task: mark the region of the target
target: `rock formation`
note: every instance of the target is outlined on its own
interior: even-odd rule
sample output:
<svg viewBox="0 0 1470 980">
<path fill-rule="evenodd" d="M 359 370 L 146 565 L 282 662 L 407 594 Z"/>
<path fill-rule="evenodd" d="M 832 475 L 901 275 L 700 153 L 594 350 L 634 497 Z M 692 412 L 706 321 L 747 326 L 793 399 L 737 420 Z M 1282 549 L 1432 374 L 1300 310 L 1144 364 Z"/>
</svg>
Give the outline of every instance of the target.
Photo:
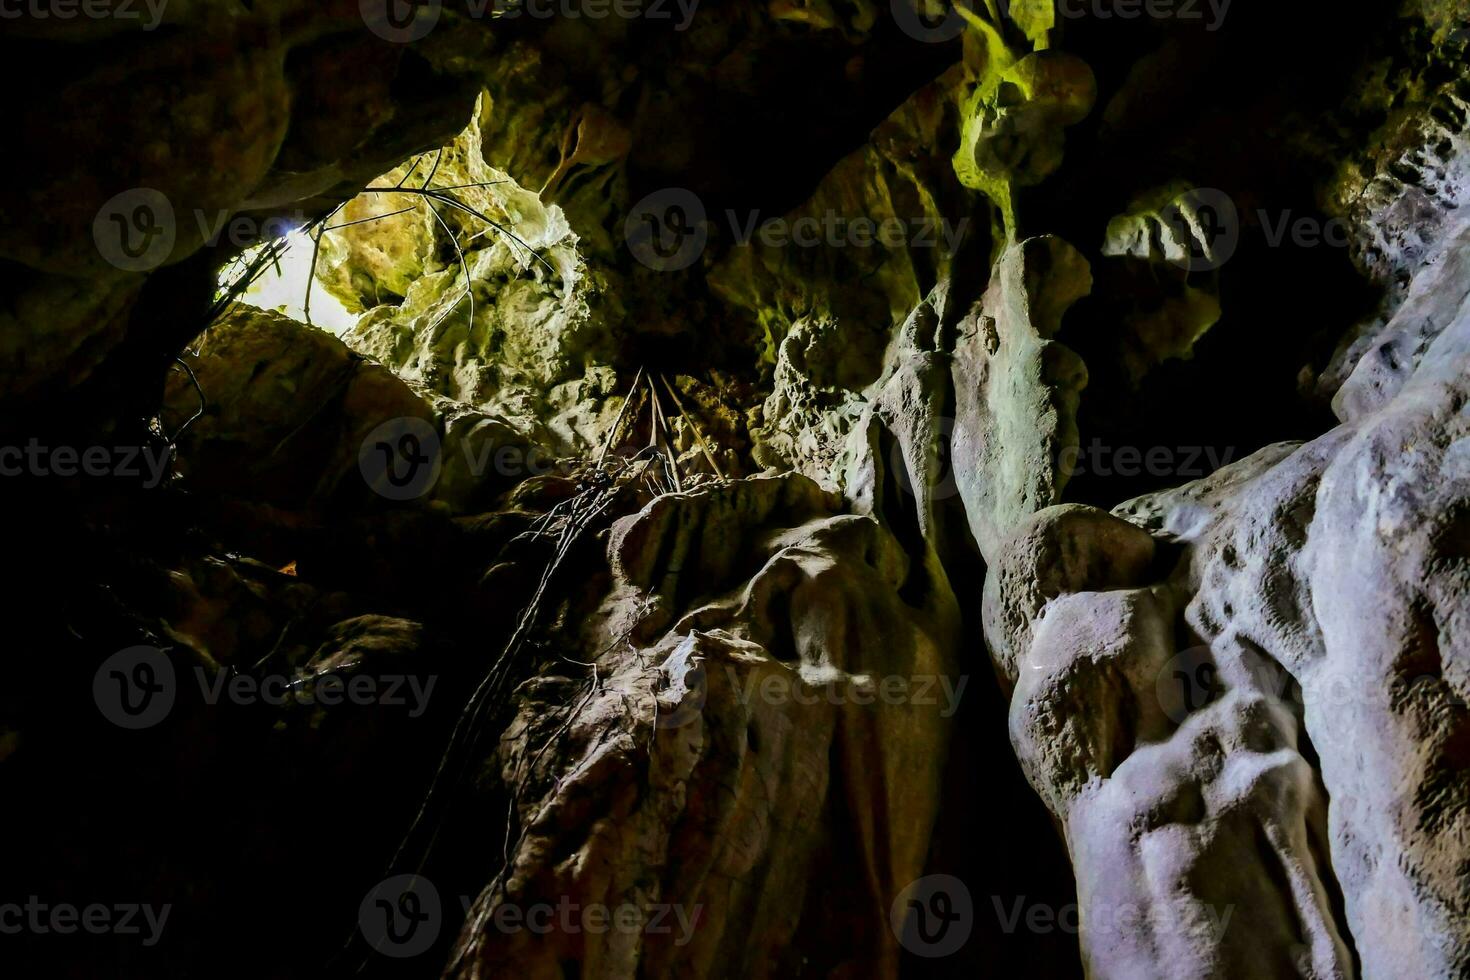
<svg viewBox="0 0 1470 980">
<path fill-rule="evenodd" d="M 1452 978 L 1470 976 L 1470 391 L 1470 7 L 1462 0 L 1400 0 L 1349 16 L 1327 2 L 1150 5 L 838 0 L 492 4 L 173 0 L 135 16 L 34 4 L 0 38 L 21 143 L 0 196 L 0 478 L 15 524 L 6 683 L 0 686 L 0 958 L 17 976 L 738 977 Z"/>
</svg>

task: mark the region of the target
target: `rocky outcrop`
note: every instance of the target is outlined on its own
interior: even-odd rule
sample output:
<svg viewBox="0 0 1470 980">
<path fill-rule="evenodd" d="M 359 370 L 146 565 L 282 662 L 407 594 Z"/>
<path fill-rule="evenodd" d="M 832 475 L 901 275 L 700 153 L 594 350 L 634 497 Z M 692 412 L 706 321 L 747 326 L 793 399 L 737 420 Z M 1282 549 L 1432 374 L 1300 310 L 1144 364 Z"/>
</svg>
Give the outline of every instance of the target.
<svg viewBox="0 0 1470 980">
<path fill-rule="evenodd" d="M 1099 975 L 1181 975 L 1222 974 L 1457 977 L 1470 965 L 1470 935 L 1465 931 L 1464 820 L 1470 789 L 1463 778 L 1466 717 L 1458 623 L 1467 600 L 1463 559 L 1465 358 L 1470 337 L 1470 306 L 1430 267 L 1389 331 L 1435 319 L 1444 325 L 1401 381 L 1345 424 L 1311 443 L 1270 448 L 1195 485 L 1129 502 L 1116 512 L 1133 525 L 1097 512 L 1046 511 L 1012 540 L 987 586 L 987 625 L 1000 669 L 1017 683 L 1011 709 L 1011 736 L 1030 779 L 1065 826 L 1082 894 L 1097 896 L 1096 918 L 1126 902 L 1141 908 L 1153 931 L 1089 929 L 1084 898 L 1084 952 Z M 1252 918 L 1235 936 L 1202 927 L 1227 909 Z M 1172 574 L 1156 579 L 1155 540 L 1178 562 Z M 1248 875 L 1238 860 L 1242 851 L 1261 856 Z"/>
<path fill-rule="evenodd" d="M 349 504 L 349 497 L 367 498 L 369 488 L 359 475 L 359 455 L 364 442 L 377 428 L 398 419 L 418 419 L 430 427 L 437 421 L 431 404 L 383 366 L 359 358 L 333 336 L 277 314 L 241 307 L 233 316 L 207 330 L 180 370 L 170 375 L 164 422 L 177 434 L 183 476 L 200 490 L 292 509 Z"/>
<path fill-rule="evenodd" d="M 877 921 L 924 866 L 929 828 L 937 816 L 945 734 L 954 705 L 935 699 L 895 701 L 895 686 L 935 683 L 953 694 L 960 679 L 953 598 L 936 583 L 918 603 L 902 597 L 912 561 L 877 520 L 840 514 L 838 501 L 801 477 L 759 478 L 656 500 L 614 525 L 607 551 L 614 575 L 609 596 L 585 630 L 583 645 L 593 675 L 584 681 L 544 675 L 521 690 L 519 716 L 501 738 L 502 779 L 513 788 L 519 833 L 504 872 L 478 897 L 448 973 L 468 978 L 553 971 L 570 958 L 605 976 L 708 974 L 779 977 L 805 962 L 870 976 L 895 976 L 898 946 L 888 929 L 825 948 L 823 910 L 840 907 Z M 506 912 L 569 899 L 578 908 L 635 909 L 636 926 L 588 936 L 575 929 L 544 936 L 496 927 Z M 841 857 L 828 848 L 834 833 L 854 843 Z"/>
<path fill-rule="evenodd" d="M 1229 24 L 1022 3 L 734 2 L 547 9 L 426 4 L 396 28 L 358 4 L 171 2 L 157 32 L 27 22 L 6 34 L 0 74 L 37 90 L 16 105 L 27 170 L 0 189 L 0 403 L 50 471 L 0 438 L 0 475 L 16 492 L 17 636 L 0 697 L 0 792 L 29 805 L 0 860 L 5 887 L 73 896 L 128 886 L 177 908 L 182 939 L 157 951 L 33 944 L 23 965 L 67 975 L 280 975 L 779 976 L 1458 977 L 1470 971 L 1466 671 L 1470 226 L 1465 219 L 1465 0 L 1407 0 L 1342 18 L 1324 2 L 1211 10 Z M 234 274 L 277 253 L 248 247 L 303 224 L 299 319 L 239 304 Z M 120 681 L 180 681 L 153 725 L 108 709 Z M 122 444 L 156 469 L 107 483 L 67 463 Z M 305 320 L 328 295 L 354 320 L 336 336 Z M 1217 452 L 1204 473 L 1153 460 L 1187 444 Z M 1342 229 L 1343 244 L 1298 241 L 1296 218 Z M 439 889 L 434 912 L 390 893 L 402 880 Z M 1054 915 L 1059 935 L 1009 913 L 1031 902 Z M 396 940 L 399 912 L 427 929 L 411 950 Z"/>
<path fill-rule="evenodd" d="M 540 443 L 571 452 L 599 444 L 616 411 L 612 360 L 624 315 L 606 273 L 589 266 L 563 212 L 484 163 L 481 119 L 490 111 L 484 98 L 469 126 L 445 149 L 420 156 L 375 180 L 378 187 L 450 188 L 437 197 L 406 193 L 363 195 L 336 215 L 322 245 L 322 285 L 362 317 L 343 338 L 355 349 L 435 393 L 534 433 Z"/>
<path fill-rule="evenodd" d="M 15 131 L 32 153 L 21 169 L 9 168 L 0 197 L 0 258 L 6 262 L 6 356 L 0 368 L 7 400 L 54 405 L 83 383 L 123 388 L 143 412 L 173 354 L 208 322 L 205 310 L 169 310 L 175 295 L 145 300 L 144 287 L 151 273 L 202 291 L 206 308 L 217 266 L 230 256 L 311 220 L 411 152 L 438 145 L 463 126 L 475 94 L 462 72 L 477 29 L 445 28 L 411 51 L 369 31 L 357 4 L 270 3 L 226 12 L 215 5 L 171 1 L 145 31 L 128 18 L 29 18 L 6 38 L 6 88 L 32 93 L 16 105 Z"/>
<path fill-rule="evenodd" d="M 998 262 L 989 289 L 974 313 L 962 323 L 954 357 L 955 423 L 950 451 L 957 490 L 964 503 L 972 534 L 983 555 L 992 560 L 1007 532 L 1035 511 L 1058 502 L 1070 473 L 1065 467 L 1068 451 L 1078 443 L 1075 417 L 1081 393 L 1087 383 L 1087 370 L 1078 355 L 1054 339 L 1069 308 L 1091 290 L 1091 275 L 1086 260 L 1067 242 L 1051 237 L 1027 240 L 1008 249 Z"/>
<path fill-rule="evenodd" d="M 1092 975 L 1125 977 L 1216 976 L 1347 977 L 1355 974 L 1326 847 L 1327 801 L 1300 733 L 1300 710 L 1281 697 L 1269 659 L 1244 642 L 1194 645 L 1176 630 L 1181 595 L 1168 585 L 1148 583 L 1155 544 L 1145 532 L 1096 510 L 1060 508 L 1040 513 L 1010 544 L 996 583 L 987 590 L 987 623 L 1001 650 L 1016 657 L 997 661 L 1015 685 L 1010 712 L 1011 739 L 1029 779 L 1062 824 L 1077 875 L 1083 955 Z"/>
</svg>

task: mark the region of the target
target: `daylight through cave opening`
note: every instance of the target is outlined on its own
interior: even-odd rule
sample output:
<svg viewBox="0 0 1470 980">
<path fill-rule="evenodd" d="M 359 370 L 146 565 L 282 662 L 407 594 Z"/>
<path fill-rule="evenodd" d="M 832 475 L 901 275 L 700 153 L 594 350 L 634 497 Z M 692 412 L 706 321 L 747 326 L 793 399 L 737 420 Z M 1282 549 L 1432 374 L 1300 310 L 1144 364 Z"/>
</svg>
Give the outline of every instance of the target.
<svg viewBox="0 0 1470 980">
<path fill-rule="evenodd" d="M 506 4 L 265 2 L 235 6 L 171 0 L 146 13 L 38 2 L 6 19 L 0 64 L 20 145 L 0 193 L 0 484 L 16 518 L 8 670 L 0 695 L 0 962 L 11 976 L 732 977 L 1456 978 L 1470 974 L 1470 713 L 1466 707 L 1470 442 L 1470 9 L 1463 0 L 1391 0 L 1350 14 L 1333 4 L 952 3 L 948 0 Z"/>
</svg>

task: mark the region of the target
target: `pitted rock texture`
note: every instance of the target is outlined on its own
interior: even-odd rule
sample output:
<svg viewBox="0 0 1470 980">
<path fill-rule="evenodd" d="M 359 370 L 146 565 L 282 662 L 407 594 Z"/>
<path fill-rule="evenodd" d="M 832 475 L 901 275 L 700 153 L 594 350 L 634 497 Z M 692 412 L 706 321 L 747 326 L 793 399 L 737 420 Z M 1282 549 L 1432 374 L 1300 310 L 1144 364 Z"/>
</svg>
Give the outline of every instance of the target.
<svg viewBox="0 0 1470 980">
<path fill-rule="evenodd" d="M 1182 593 L 1167 583 L 1146 585 L 1155 547 L 1147 534 L 1116 518 L 1088 508 L 1055 508 L 1039 514 L 1008 544 L 997 588 L 987 590 L 987 620 L 994 645 L 1018 655 L 997 664 L 1015 684 L 1010 713 L 1011 739 L 1028 777 L 1061 823 L 1077 875 L 1083 954 L 1091 975 L 1106 977 L 1236 976 L 1343 977 L 1355 975 L 1326 846 L 1326 800 L 1308 748 L 1300 743 L 1300 711 L 1271 683 L 1284 675 L 1247 644 L 1193 647 L 1177 629 Z M 1207 681 L 1203 694 L 1178 682 Z"/>
<path fill-rule="evenodd" d="M 1142 530 L 1124 532 L 1117 519 L 1051 510 L 1013 539 L 987 587 L 987 626 L 1000 670 L 1017 680 L 1011 711 L 1012 739 L 1031 779 L 1066 827 L 1082 893 L 1137 903 L 1176 925 L 1153 945 L 1136 933 L 1084 932 L 1084 952 L 1098 976 L 1239 975 L 1249 949 L 1261 975 L 1455 977 L 1470 967 L 1465 848 L 1470 787 L 1466 780 L 1466 654 L 1461 625 L 1470 595 L 1463 548 L 1469 476 L 1465 460 L 1470 309 L 1460 289 L 1435 288 L 1404 306 L 1389 331 L 1431 318 L 1444 325 L 1396 386 L 1340 427 L 1307 444 L 1272 447 L 1196 485 L 1131 501 L 1116 512 Z M 1254 917 L 1282 907 L 1234 936 L 1195 931 L 1199 911 L 1225 904 Z M 1148 573 L 1146 530 L 1178 557 L 1175 571 L 1159 579 Z M 1261 860 L 1248 873 L 1235 857 L 1252 841 Z M 1149 834 L 1114 836 L 1144 820 Z M 1440 266 L 1420 274 L 1442 284 Z"/>
<path fill-rule="evenodd" d="M 563 212 L 484 162 L 482 126 L 492 103 L 483 97 L 469 126 L 446 148 L 421 155 L 375 180 L 374 187 L 442 188 L 453 204 L 419 194 L 393 193 L 359 196 L 337 215 L 322 244 L 321 284 L 362 317 L 343 337 L 350 346 L 432 392 L 533 435 L 539 443 L 572 453 L 600 444 L 619 406 L 611 364 L 623 333 L 624 309 L 614 298 L 621 280 L 614 271 L 589 264 Z"/>
</svg>

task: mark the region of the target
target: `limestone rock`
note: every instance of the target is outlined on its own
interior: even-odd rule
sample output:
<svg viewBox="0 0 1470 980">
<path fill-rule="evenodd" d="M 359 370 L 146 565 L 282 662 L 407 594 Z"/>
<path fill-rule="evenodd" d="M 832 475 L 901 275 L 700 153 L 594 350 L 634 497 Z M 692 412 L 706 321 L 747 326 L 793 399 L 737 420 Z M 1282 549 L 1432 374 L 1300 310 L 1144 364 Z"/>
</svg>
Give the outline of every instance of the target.
<svg viewBox="0 0 1470 980">
<path fill-rule="evenodd" d="M 1265 658 L 1246 642 L 1184 649 L 1189 640 L 1176 634 L 1180 596 L 1168 583 L 1146 588 L 1153 548 L 1147 534 L 1088 507 L 1045 510 L 1008 543 L 1002 565 L 987 584 L 986 623 L 998 668 L 1016 681 L 1010 712 L 1011 738 L 1028 777 L 1062 824 L 1077 874 L 1084 957 L 1096 975 L 1109 977 L 1241 975 L 1347 977 L 1354 964 L 1336 908 L 1336 883 L 1326 855 L 1326 796 L 1299 737 L 1300 709 L 1283 696 Z M 1241 863 L 1239 855 L 1248 849 L 1259 862 Z"/>
<path fill-rule="evenodd" d="M 1466 35 L 1452 3 L 1430 3 L 1414 12 L 1426 20 L 1419 48 L 1390 66 L 1374 66 L 1374 75 L 1361 86 L 1356 98 L 1383 121 L 1372 139 L 1348 161 L 1338 162 L 1338 171 L 1325 192 L 1329 210 L 1344 222 L 1355 263 L 1387 292 L 1380 308 L 1350 331 L 1317 382 L 1320 392 L 1337 395 L 1338 411 L 1351 411 L 1339 389 L 1353 370 L 1361 371 L 1371 349 L 1388 344 L 1406 358 L 1415 356 L 1403 348 L 1407 338 L 1386 336 L 1383 331 L 1402 303 L 1411 302 L 1410 286 L 1423 284 L 1421 269 L 1447 261 L 1460 248 L 1452 241 L 1464 226 L 1464 209 L 1470 201 L 1470 141 L 1467 134 L 1470 82 L 1463 63 Z M 1425 71 L 1425 64 L 1442 60 L 1455 68 L 1443 74 Z"/>
<path fill-rule="evenodd" d="M 1107 977 L 1444 978 L 1470 974 L 1469 503 L 1470 230 L 1466 226 L 1466 0 L 1405 0 L 1332 18 L 1327 3 L 1237 6 L 1226 25 L 1156 17 L 1062 17 L 1049 1 L 713 0 L 615 11 L 421 4 L 435 28 L 412 45 L 378 37 L 356 3 L 171 1 L 159 32 L 21 20 L 0 41 L 23 148 L 0 199 L 0 384 L 6 429 L 66 429 L 70 407 L 151 439 L 183 477 L 159 488 L 1 473 L 18 496 L 15 649 L 0 695 L 0 794 L 25 803 L 0 880 L 73 900 L 128 880 L 180 916 L 155 962 L 130 947 L 39 941 L 38 973 L 139 975 L 372 973 L 461 977 L 902 977 L 985 973 Z M 241 249 L 207 234 L 220 220 L 315 219 L 337 207 L 314 284 L 361 316 L 342 340 L 279 315 L 237 308 L 207 329 L 219 268 Z M 286 704 L 211 702 L 186 685 L 166 724 L 124 740 L 97 711 L 95 672 L 123 644 L 145 643 L 207 681 L 291 677 Z M 443 886 L 438 945 L 406 963 L 340 941 L 406 828 L 402 865 Z M 1230 189 L 1240 207 L 1315 205 L 1347 223 L 1354 244 L 1338 253 L 1252 243 L 1227 264 L 1206 211 L 1176 175 Z M 1083 434 L 1133 450 L 1181 436 L 1254 453 L 1195 482 L 1157 472 L 1123 484 L 1080 478 L 1067 462 Z M 151 185 L 172 201 L 178 241 L 151 274 L 109 265 L 94 222 L 107 197 Z M 675 190 L 706 208 L 705 249 L 674 274 L 641 266 L 626 239 L 631 203 Z M 961 874 L 973 895 L 975 936 L 955 959 L 923 960 L 903 919 L 916 878 Z M 405 501 L 374 495 L 360 471 L 370 434 L 396 418 L 430 434 L 433 481 Z M 402 673 L 438 683 L 422 719 L 298 696 L 330 676 L 377 684 Z M 984 922 L 991 907 L 1069 901 L 1064 848 L 1081 908 L 1077 938 Z M 505 917 L 542 906 L 610 909 L 610 928 L 506 928 Z M 954 12 L 952 42 L 921 42 L 906 16 Z M 651 389 L 691 407 L 657 423 Z"/>
<path fill-rule="evenodd" d="M 819 360 L 830 363 L 832 375 L 813 378 L 819 386 L 839 381 L 857 391 L 881 374 L 884 349 L 890 336 L 936 283 L 951 277 L 961 249 L 988 230 L 969 214 L 971 205 L 950 169 L 933 160 L 937 151 L 952 139 L 958 123 L 953 96 L 962 75 L 954 68 L 918 90 L 876 127 L 864 145 L 835 164 L 804 203 L 782 215 L 752 214 L 731 231 L 735 246 L 709 271 L 708 280 L 717 297 L 752 320 L 764 359 L 776 360 L 785 337 L 799 322 L 808 324 L 807 346 L 831 339 L 830 327 L 818 332 L 817 326 L 836 322 L 843 330 L 841 343 L 828 343 Z M 819 356 L 809 351 L 806 360 L 816 362 Z"/>
<path fill-rule="evenodd" d="M 347 499 L 365 499 L 369 487 L 357 471 L 362 441 L 383 422 L 411 416 L 432 424 L 436 419 L 430 404 L 387 370 L 357 356 L 332 335 L 273 313 L 242 306 L 236 315 L 208 330 L 188 363 L 203 394 L 203 406 L 189 378 L 182 371 L 171 374 L 166 422 L 177 430 L 202 409 L 203 414 L 185 430 L 179 449 L 186 478 L 199 487 L 287 507 L 319 506 L 344 491 Z"/>
<path fill-rule="evenodd" d="M 1091 508 L 1074 504 L 1045 509 L 1018 526 L 1008 537 L 986 579 L 984 603 L 985 630 L 998 671 L 1012 685 L 1022 674 L 1022 665 L 1031 650 L 1034 625 L 1050 601 L 1074 591 L 1107 591 L 1141 581 L 1155 557 L 1153 539 L 1129 524 Z"/>
<path fill-rule="evenodd" d="M 1441 269 L 1432 265 L 1388 330 L 1408 329 L 1428 317 L 1442 325 L 1415 360 L 1340 427 L 1311 442 L 1270 447 L 1195 485 L 1130 502 L 1117 512 L 1182 551 L 1176 571 L 1160 578 L 1140 537 L 1131 568 L 1117 539 L 1143 533 L 1099 530 L 1115 519 L 1046 512 L 1010 543 L 987 583 L 986 625 L 999 670 L 1018 679 L 1011 709 L 1012 738 L 1029 776 L 1066 827 L 1082 894 L 1147 909 L 1152 940 L 1136 930 L 1085 932 L 1084 950 L 1100 976 L 1236 974 L 1348 976 L 1356 956 L 1365 976 L 1458 977 L 1470 963 L 1464 860 L 1466 690 L 1458 623 L 1468 598 L 1461 560 L 1467 472 L 1462 459 L 1470 314 L 1459 291 L 1433 287 Z M 1241 936 L 1201 931 L 1205 913 L 1231 905 L 1255 922 Z M 1253 839 L 1264 863 L 1244 867 L 1232 858 Z M 1159 933 L 1153 916 L 1173 925 Z"/>
<path fill-rule="evenodd" d="M 1032 513 L 1058 502 L 1069 473 L 1061 467 L 1067 449 L 1078 442 L 1075 418 L 1080 395 L 1087 382 L 1087 368 L 1075 353 L 1054 339 L 1066 310 L 1091 290 L 1091 275 L 1086 260 L 1069 243 L 1049 237 L 1029 240 L 1009 247 L 998 263 L 991 285 L 975 311 L 961 323 L 954 359 L 955 418 L 952 449 L 957 490 L 963 500 L 974 539 L 984 555 L 993 558 L 1006 534 Z"/>
<path fill-rule="evenodd" d="M 952 676 L 957 666 L 952 623 L 926 615 L 898 597 L 908 559 L 876 521 L 831 513 L 832 501 L 800 476 L 748 481 L 658 500 L 620 525 L 609 548 L 617 583 L 587 640 L 600 668 L 582 696 L 569 698 L 546 678 L 522 689 L 522 711 L 501 745 L 522 828 L 506 873 L 480 894 L 447 974 L 461 978 L 546 973 L 571 957 L 603 976 L 633 977 L 644 972 L 782 976 L 803 960 L 874 976 L 895 976 L 898 946 L 890 931 L 875 928 L 836 947 L 821 945 L 822 920 L 803 910 L 834 902 L 865 909 L 875 923 L 922 866 L 936 806 L 941 760 L 926 748 L 943 744 L 947 717 L 934 705 L 882 703 L 875 692 L 883 677 Z M 638 908 L 637 926 L 597 935 L 508 933 L 492 925 L 502 905 L 555 901 L 560 895 L 580 905 Z M 832 819 L 847 822 L 858 850 L 834 863 L 824 856 L 820 827 Z M 649 929 L 647 914 L 662 907 L 669 928 Z M 639 597 L 650 589 L 656 600 L 648 615 Z"/>
<path fill-rule="evenodd" d="M 1392 399 L 1409 379 L 1438 336 L 1448 328 L 1470 298 L 1470 211 L 1452 228 L 1440 254 L 1415 277 L 1396 316 L 1371 336 L 1371 343 L 1350 346 L 1361 355 L 1333 399 L 1334 408 L 1340 417 L 1349 422 L 1373 411 Z"/>
<path fill-rule="evenodd" d="M 1034 186 L 1049 176 L 1061 165 L 1065 146 L 1065 129 L 1088 116 L 1096 97 L 1096 82 L 1088 65 L 1075 56 L 1055 51 L 1037 51 L 996 72 L 995 82 L 980 85 L 965 106 L 965 123 L 954 165 L 961 181 L 971 188 L 987 190 L 998 185 Z"/>
<path fill-rule="evenodd" d="M 129 311 L 143 283 L 135 277 L 105 276 L 89 281 L 39 272 L 17 271 L 11 274 L 19 284 L 11 307 L 0 313 L 0 373 L 9 397 L 35 399 L 65 391 L 87 380 L 100 362 L 126 338 Z"/>
<path fill-rule="evenodd" d="M 1 363 L 7 397 L 62 398 L 99 374 L 142 401 L 178 347 L 205 325 L 201 309 L 168 309 L 177 298 L 165 290 L 128 324 L 123 308 L 150 276 L 176 269 L 191 288 L 214 272 L 206 256 L 222 261 L 266 237 L 304 223 L 355 192 L 357 184 L 427 142 L 431 145 L 461 126 L 469 105 L 451 51 L 465 42 L 463 29 L 445 29 L 409 63 L 402 49 L 367 32 L 358 6 L 284 0 L 226 12 L 213 5 L 175 0 L 158 8 L 159 22 L 137 31 L 136 18 L 152 19 L 153 9 L 132 8 L 116 17 L 29 17 L 7 35 L 3 74 L 7 89 L 29 93 L 15 104 L 14 131 L 32 152 L 9 168 L 0 197 L 0 256 L 11 266 L 3 282 L 4 306 L 22 317 L 21 330 L 6 329 L 7 338 L 37 351 L 26 361 Z M 414 72 L 417 104 L 410 111 L 401 80 Z M 61 347 L 70 355 L 64 364 L 50 358 Z"/>
</svg>

